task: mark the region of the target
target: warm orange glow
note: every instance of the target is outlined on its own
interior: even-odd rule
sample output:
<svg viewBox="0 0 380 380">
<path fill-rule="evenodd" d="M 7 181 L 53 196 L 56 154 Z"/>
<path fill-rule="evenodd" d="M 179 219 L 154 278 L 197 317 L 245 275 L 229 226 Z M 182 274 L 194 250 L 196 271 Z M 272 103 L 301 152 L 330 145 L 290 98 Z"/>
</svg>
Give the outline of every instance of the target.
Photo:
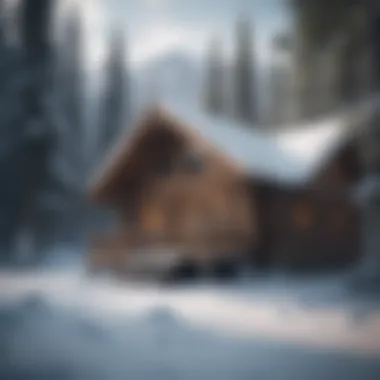
<svg viewBox="0 0 380 380">
<path fill-rule="evenodd" d="M 144 228 L 150 231 L 162 231 L 165 227 L 165 219 L 163 213 L 156 207 L 150 206 L 152 207 L 146 207 L 143 213 L 143 215 L 142 219 Z"/>
</svg>

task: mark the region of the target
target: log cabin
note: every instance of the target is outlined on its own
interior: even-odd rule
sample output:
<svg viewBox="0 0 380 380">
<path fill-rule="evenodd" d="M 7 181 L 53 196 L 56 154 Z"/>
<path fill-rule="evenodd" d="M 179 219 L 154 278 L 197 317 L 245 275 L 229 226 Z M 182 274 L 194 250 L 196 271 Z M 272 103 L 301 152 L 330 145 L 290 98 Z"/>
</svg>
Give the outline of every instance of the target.
<svg viewBox="0 0 380 380">
<path fill-rule="evenodd" d="M 97 233 L 91 244 L 88 257 L 89 267 L 94 270 L 107 268 L 120 273 L 150 272 L 173 265 L 194 266 L 205 268 L 220 268 L 242 263 L 249 263 L 258 267 L 325 268 L 350 264 L 358 258 L 360 238 L 360 222 L 357 206 L 352 200 L 351 189 L 359 180 L 362 174 L 357 138 L 360 125 L 350 117 L 337 115 L 314 121 L 267 131 L 237 122 L 210 116 L 196 110 L 176 104 L 165 104 L 147 109 L 131 130 L 119 137 L 104 163 L 96 172 L 88 189 L 91 201 L 114 210 L 118 216 L 117 226 L 108 234 Z"/>
</svg>

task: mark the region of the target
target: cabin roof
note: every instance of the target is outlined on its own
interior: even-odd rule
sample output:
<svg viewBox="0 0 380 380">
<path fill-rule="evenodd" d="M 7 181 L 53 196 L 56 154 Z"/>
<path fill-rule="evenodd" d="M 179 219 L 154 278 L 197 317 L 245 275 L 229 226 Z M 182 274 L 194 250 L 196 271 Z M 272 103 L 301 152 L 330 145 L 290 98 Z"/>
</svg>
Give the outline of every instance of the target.
<svg viewBox="0 0 380 380">
<path fill-rule="evenodd" d="M 295 125 L 282 126 L 274 130 L 268 131 L 259 126 L 247 125 L 241 122 L 229 120 L 225 118 L 211 116 L 192 108 L 172 103 L 162 106 L 165 111 L 198 133 L 203 138 L 209 141 L 240 166 L 249 175 L 272 181 L 289 184 L 299 184 L 309 181 L 324 162 L 348 136 L 349 129 L 344 115 L 335 115 L 313 122 Z"/>
<path fill-rule="evenodd" d="M 165 118 L 173 124 L 190 129 L 202 138 L 212 144 L 226 156 L 242 168 L 247 175 L 267 181 L 274 182 L 289 186 L 305 185 L 317 175 L 346 141 L 363 126 L 371 111 L 378 102 L 377 97 L 360 104 L 353 108 L 313 121 L 279 126 L 268 131 L 262 127 L 249 125 L 241 122 L 225 118 L 212 116 L 190 105 L 173 101 L 166 102 L 154 107 L 155 115 L 161 118 Z M 133 145 L 133 136 L 139 129 L 140 123 L 136 123 L 134 129 L 120 138 L 119 142 L 109 156 L 105 166 L 97 173 L 95 185 L 101 180 L 103 185 L 108 181 L 110 172 L 114 173 L 121 161 L 125 159 L 128 146 Z"/>
</svg>

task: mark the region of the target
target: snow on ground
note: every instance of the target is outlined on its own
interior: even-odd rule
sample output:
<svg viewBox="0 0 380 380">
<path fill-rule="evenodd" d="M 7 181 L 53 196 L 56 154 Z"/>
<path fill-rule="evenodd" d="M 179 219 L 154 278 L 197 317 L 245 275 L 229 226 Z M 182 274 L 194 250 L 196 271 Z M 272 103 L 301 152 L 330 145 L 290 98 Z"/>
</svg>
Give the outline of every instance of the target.
<svg viewBox="0 0 380 380">
<path fill-rule="evenodd" d="M 198 379 L 272 379 L 378 379 L 380 372 L 380 308 L 372 301 L 355 303 L 344 294 L 340 281 L 333 278 L 320 280 L 260 279 L 225 285 L 211 283 L 177 287 L 159 287 L 152 284 L 123 283 L 103 278 L 88 278 L 78 270 L 48 270 L 37 272 L 0 272 L 0 379 L 66 379 L 146 380 L 153 379 Z M 357 318 L 357 310 L 369 311 Z"/>
</svg>

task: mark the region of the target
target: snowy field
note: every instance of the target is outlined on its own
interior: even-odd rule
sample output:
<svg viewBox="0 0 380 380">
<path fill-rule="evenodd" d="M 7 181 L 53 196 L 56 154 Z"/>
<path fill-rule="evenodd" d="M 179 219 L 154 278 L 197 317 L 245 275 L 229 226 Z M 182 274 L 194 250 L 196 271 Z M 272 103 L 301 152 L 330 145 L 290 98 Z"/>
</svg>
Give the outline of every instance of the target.
<svg viewBox="0 0 380 380">
<path fill-rule="evenodd" d="M 72 380 L 92 379 L 129 380 L 193 380 L 314 379 L 380 379 L 380 307 L 374 299 L 360 299 L 347 293 L 339 280 L 334 277 L 319 279 L 290 279 L 284 276 L 237 281 L 233 284 L 200 283 L 186 286 L 167 287 L 150 284 L 124 283 L 104 278 L 89 278 L 77 269 L 45 270 L 38 272 L 0 272 L 0 380 L 7 380 Z"/>
</svg>

